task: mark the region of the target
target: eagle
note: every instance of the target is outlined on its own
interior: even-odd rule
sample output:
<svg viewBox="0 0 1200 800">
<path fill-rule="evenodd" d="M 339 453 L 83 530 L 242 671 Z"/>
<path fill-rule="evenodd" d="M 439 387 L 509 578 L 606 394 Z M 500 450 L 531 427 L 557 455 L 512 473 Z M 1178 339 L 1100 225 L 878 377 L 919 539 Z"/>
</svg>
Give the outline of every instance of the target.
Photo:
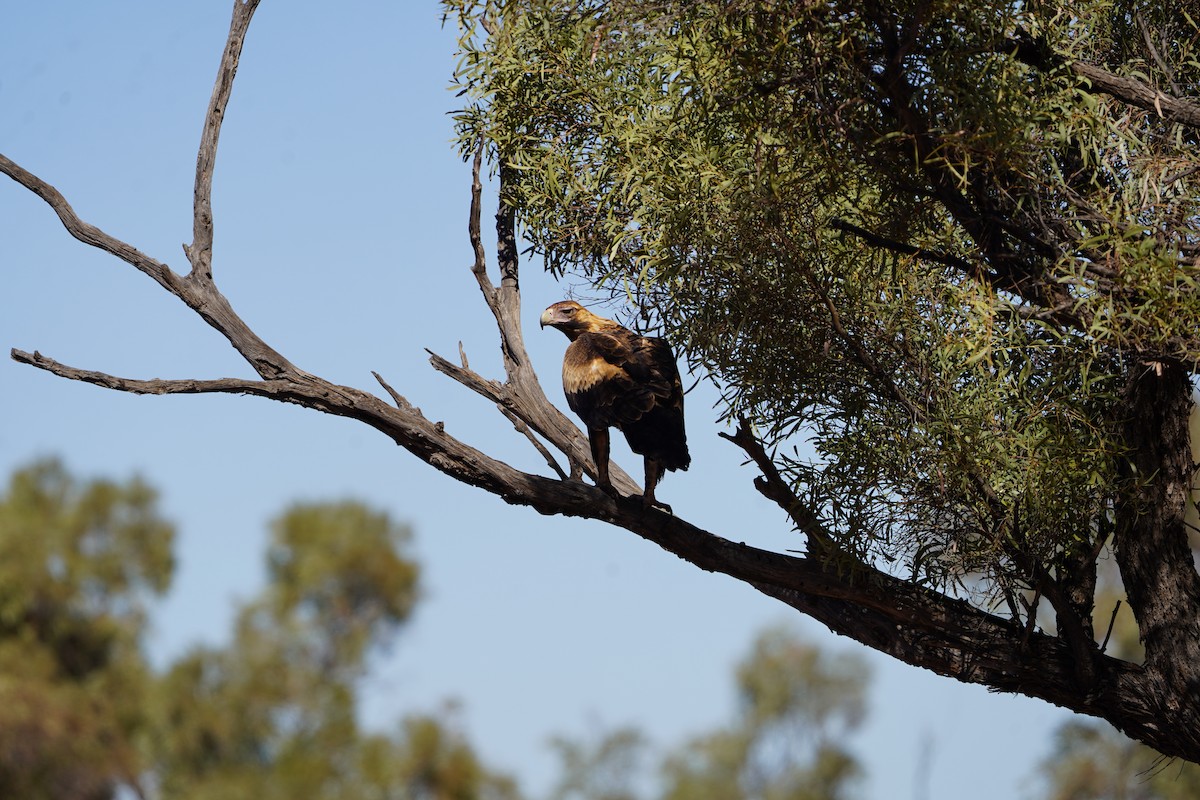
<svg viewBox="0 0 1200 800">
<path fill-rule="evenodd" d="M 687 470 L 691 460 L 686 441 L 681 380 L 672 348 L 664 339 L 638 335 L 615 322 L 592 313 L 577 302 L 567 300 L 550 305 L 540 316 L 541 327 L 551 326 L 563 332 L 570 341 L 563 360 L 563 387 L 569 407 L 584 421 L 597 471 L 597 485 L 611 495 L 616 494 L 609 477 L 609 427 L 621 429 L 632 451 L 644 457 L 645 475 L 644 506 L 655 506 L 654 490 L 666 470 Z"/>
</svg>

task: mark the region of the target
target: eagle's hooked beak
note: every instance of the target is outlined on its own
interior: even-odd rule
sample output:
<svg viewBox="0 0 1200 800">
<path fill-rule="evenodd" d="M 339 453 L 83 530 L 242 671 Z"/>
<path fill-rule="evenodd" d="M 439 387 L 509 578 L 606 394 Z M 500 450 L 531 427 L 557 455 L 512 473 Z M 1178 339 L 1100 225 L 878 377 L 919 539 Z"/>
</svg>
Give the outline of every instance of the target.
<svg viewBox="0 0 1200 800">
<path fill-rule="evenodd" d="M 540 319 L 540 326 L 543 330 L 548 325 L 552 323 L 553 321 L 552 309 L 548 308 L 542 312 Z"/>
</svg>

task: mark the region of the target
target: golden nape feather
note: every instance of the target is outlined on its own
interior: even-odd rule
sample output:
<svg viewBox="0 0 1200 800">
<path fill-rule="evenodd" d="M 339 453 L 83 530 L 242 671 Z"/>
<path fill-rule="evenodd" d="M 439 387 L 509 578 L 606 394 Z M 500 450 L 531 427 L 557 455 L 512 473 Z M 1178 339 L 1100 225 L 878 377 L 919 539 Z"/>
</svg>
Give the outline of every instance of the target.
<svg viewBox="0 0 1200 800">
<path fill-rule="evenodd" d="M 645 458 L 645 486 L 643 501 L 647 506 L 658 505 L 653 493 L 665 470 L 686 470 L 690 464 L 684 422 L 682 385 L 673 351 L 664 339 L 639 335 L 610 320 L 596 315 L 574 301 L 562 301 L 549 306 L 541 316 L 541 326 L 559 328 L 570 340 L 563 362 L 563 387 L 569 407 L 581 418 L 587 428 L 599 486 L 611 494 L 616 494 L 609 478 L 609 427 L 621 429 L 632 450 Z"/>
</svg>

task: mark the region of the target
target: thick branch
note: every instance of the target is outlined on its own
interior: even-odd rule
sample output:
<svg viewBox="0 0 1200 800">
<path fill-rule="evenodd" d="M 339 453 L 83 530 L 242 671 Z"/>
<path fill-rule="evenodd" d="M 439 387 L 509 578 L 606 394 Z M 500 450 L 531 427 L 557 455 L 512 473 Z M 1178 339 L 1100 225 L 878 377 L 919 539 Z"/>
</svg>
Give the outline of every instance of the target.
<svg viewBox="0 0 1200 800">
<path fill-rule="evenodd" d="M 1070 65 L 1072 72 L 1089 82 L 1093 88 L 1110 95 L 1130 105 L 1155 113 L 1169 121 L 1178 122 L 1189 127 L 1200 129 L 1200 103 L 1174 97 L 1134 79 L 1121 77 L 1089 64 L 1073 61 Z"/>
<path fill-rule="evenodd" d="M 1036 633 L 1023 645 L 1020 626 L 862 565 L 843 576 L 813 558 L 801 558 L 769 552 L 723 539 L 660 510 L 646 508 L 635 498 L 614 500 L 597 488 L 575 480 L 562 481 L 521 472 L 461 442 L 407 404 L 397 409 L 366 393 L 311 377 L 290 381 L 133 381 L 70 368 L 36 355 L 15 354 L 18 359 L 67 377 L 127 391 L 230 391 L 254 394 L 358 420 L 380 431 L 441 472 L 502 497 L 509 503 L 529 506 L 544 514 L 560 514 L 601 520 L 629 530 L 698 567 L 740 579 L 822 621 L 834 630 L 905 661 L 965 681 L 1038 697 L 1082 713 L 1099 715 L 1165 753 L 1200 759 L 1200 747 L 1182 751 L 1174 739 L 1163 735 L 1141 669 L 1103 655 L 1095 659 L 1100 677 L 1089 692 L 1075 680 L 1074 661 L 1061 641 Z"/>
<path fill-rule="evenodd" d="M 1113 659 L 1099 656 L 1103 677 L 1097 692 L 1089 695 L 1074 679 L 1073 660 L 1060 642 L 1046 635 L 1033 635 L 1023 652 L 1018 628 L 1012 623 L 864 566 L 856 567 L 849 579 L 823 566 L 819 559 L 782 555 L 731 542 L 658 510 L 645 508 L 635 499 L 615 501 L 596 488 L 576 481 L 560 481 L 520 472 L 460 442 L 407 405 L 396 409 L 363 392 L 313 379 L 298 381 L 137 381 L 71 368 L 37 354 L 14 353 L 14 358 L 62 376 L 120 390 L 147 393 L 210 392 L 250 393 L 357 419 L 381 431 L 441 472 L 541 512 L 599 519 L 631 531 L 699 567 L 741 579 L 826 623 L 835 630 L 904 660 L 965 681 L 1040 697 L 1083 713 L 1100 714 L 1137 734 L 1151 714 L 1142 698 L 1140 669 Z"/>
<path fill-rule="evenodd" d="M 1013 52 L 1020 61 L 1041 71 L 1046 72 L 1065 66 L 1075 75 L 1087 81 L 1093 89 L 1109 95 L 1129 105 L 1154 113 L 1167 120 L 1200 129 L 1200 103 L 1193 100 L 1180 98 L 1169 95 L 1139 80 L 1116 75 L 1100 67 L 1080 61 L 1071 60 L 1049 49 L 1044 43 L 1025 33 L 1010 42 Z"/>
<path fill-rule="evenodd" d="M 1121 497 L 1116 507 L 1115 555 L 1144 646 L 1146 670 L 1156 683 L 1155 696 L 1160 698 L 1162 719 L 1195 718 L 1200 712 L 1200 580 L 1190 548 L 1184 519 L 1194 470 L 1188 431 L 1191 388 L 1188 374 L 1180 364 L 1148 358 L 1134 361 L 1124 399 L 1123 422 L 1128 454 Z M 1189 737 L 1200 748 L 1200 731 L 1195 724 L 1173 726 L 1180 738 Z"/>
</svg>

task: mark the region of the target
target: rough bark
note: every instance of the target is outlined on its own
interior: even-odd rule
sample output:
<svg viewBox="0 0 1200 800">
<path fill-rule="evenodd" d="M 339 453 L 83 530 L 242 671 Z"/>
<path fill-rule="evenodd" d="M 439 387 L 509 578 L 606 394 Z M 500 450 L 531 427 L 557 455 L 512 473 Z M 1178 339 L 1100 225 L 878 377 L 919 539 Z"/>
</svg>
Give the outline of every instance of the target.
<svg viewBox="0 0 1200 800">
<path fill-rule="evenodd" d="M 260 396 L 354 419 L 379 431 L 423 461 L 455 479 L 543 513 L 584 517 L 624 528 L 700 568 L 729 575 L 826 624 L 832 630 L 913 665 L 1000 691 L 1018 692 L 1109 721 L 1132 736 L 1169 755 L 1200 761 L 1197 671 L 1200 666 L 1200 586 L 1182 531 L 1182 506 L 1191 469 L 1186 446 L 1186 374 L 1178 365 L 1162 364 L 1135 373 L 1128 397 L 1127 441 L 1134 444 L 1130 475 L 1139 478 L 1118 509 L 1117 554 L 1148 651 L 1145 667 L 1112 658 L 1085 644 L 1086 635 L 1055 637 L 862 564 L 837 559 L 817 514 L 789 490 L 746 424 L 732 438 L 764 472 L 755 484 L 808 535 L 811 556 L 801 557 L 759 550 L 711 533 L 629 496 L 615 499 L 576 476 L 595 473 L 585 435 L 547 400 L 523 346 L 514 217 L 502 184 L 498 221 L 500 286 L 492 284 L 480 235 L 480 153 L 475 157 L 468 232 L 475 252 L 474 272 L 486 304 L 497 323 L 507 380 L 495 382 L 434 355 L 433 366 L 495 403 L 536 444 L 559 477 L 553 478 L 523 472 L 454 438 L 438 423 L 429 420 L 377 374 L 392 403 L 359 389 L 338 385 L 300 370 L 258 337 L 217 290 L 211 271 L 212 218 L 208 201 L 218 136 L 241 47 L 255 4 L 236 0 L 230 34 L 205 123 L 197 169 L 194 243 L 185 249 L 192 267 L 187 277 L 81 220 L 55 188 L 0 155 L 0 170 L 46 201 L 73 236 L 129 262 L 187 305 L 227 339 L 261 379 L 137 380 L 68 366 L 35 352 L 12 351 L 13 359 L 63 377 L 126 392 L 152 394 L 230 392 Z M 613 481 L 624 495 L 640 495 L 636 482 L 614 470 Z M 563 453 L 572 467 L 565 478 L 550 449 Z"/>
<path fill-rule="evenodd" d="M 1200 747 L 1200 581 L 1189 545 L 1184 519 L 1194 472 L 1188 430 L 1191 396 L 1190 378 L 1182 366 L 1171 361 L 1148 358 L 1134 361 L 1124 397 L 1124 436 L 1129 453 L 1123 493 L 1116 510 L 1115 555 L 1145 650 L 1145 671 L 1158 711 L 1158 719 L 1149 724 L 1170 728 L 1193 749 Z"/>
</svg>

